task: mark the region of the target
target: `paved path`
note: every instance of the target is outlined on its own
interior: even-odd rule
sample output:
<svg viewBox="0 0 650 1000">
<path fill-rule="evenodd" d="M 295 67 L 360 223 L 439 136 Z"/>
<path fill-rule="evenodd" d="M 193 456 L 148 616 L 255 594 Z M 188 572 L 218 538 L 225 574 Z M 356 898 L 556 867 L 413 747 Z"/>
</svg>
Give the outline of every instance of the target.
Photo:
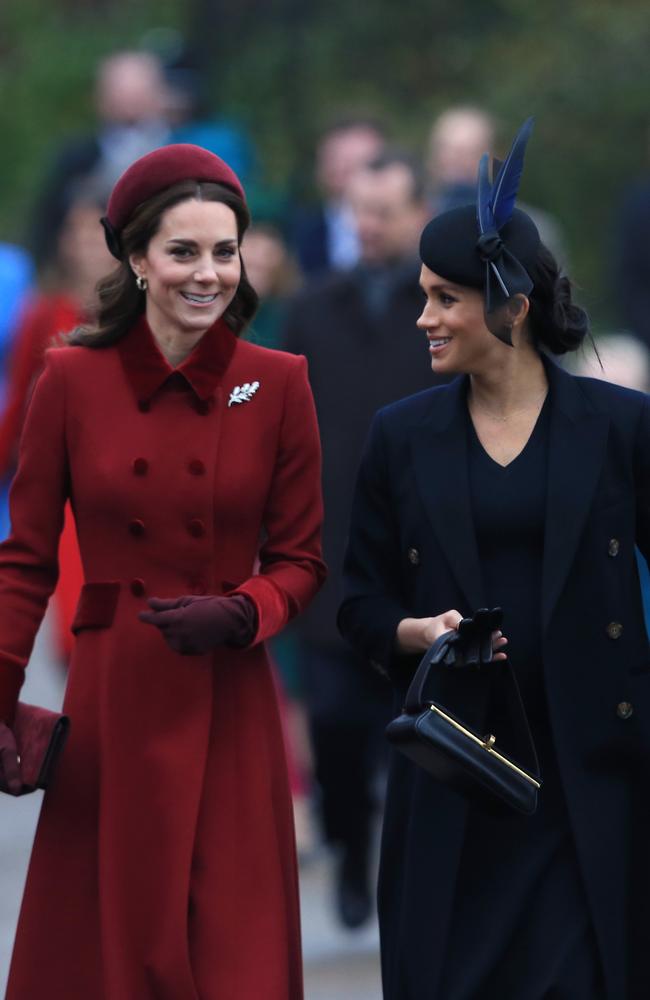
<svg viewBox="0 0 650 1000">
<path fill-rule="evenodd" d="M 306 991 L 305 1000 L 381 1000 L 378 967 L 378 938 L 375 924 L 358 932 L 348 933 L 338 927 L 330 910 L 329 859 L 323 852 L 301 867 L 301 880 Z M 8 969 L 19 904 L 42 795 L 38 793 L 16 800 L 0 794 L 0 996 L 4 997 Z M 22 698 L 56 710 L 62 699 L 62 679 L 49 655 L 47 622 L 38 639 Z"/>
</svg>

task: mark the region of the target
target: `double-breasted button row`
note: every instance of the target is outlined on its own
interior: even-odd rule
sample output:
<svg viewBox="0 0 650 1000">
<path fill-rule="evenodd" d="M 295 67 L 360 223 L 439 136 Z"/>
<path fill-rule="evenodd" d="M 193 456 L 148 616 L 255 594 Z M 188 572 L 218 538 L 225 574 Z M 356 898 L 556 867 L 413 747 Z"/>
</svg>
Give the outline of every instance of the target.
<svg viewBox="0 0 650 1000">
<path fill-rule="evenodd" d="M 610 639 L 617 640 L 621 635 L 623 631 L 623 626 L 620 622 L 612 621 L 607 625 L 606 630 L 607 635 Z"/>
<path fill-rule="evenodd" d="M 619 553 L 620 549 L 620 541 L 616 538 L 611 538 L 608 543 L 608 555 L 613 558 L 617 557 Z"/>
<path fill-rule="evenodd" d="M 187 523 L 187 530 L 190 535 L 195 538 L 205 537 L 206 531 L 205 523 L 199 518 L 192 518 Z M 128 530 L 131 535 L 135 537 L 142 537 L 145 533 L 146 528 L 143 519 L 135 518 L 128 523 Z"/>
<path fill-rule="evenodd" d="M 632 703 L 625 701 L 621 701 L 618 705 L 616 711 L 619 718 L 624 721 L 629 719 L 633 714 L 634 709 Z"/>
<path fill-rule="evenodd" d="M 132 465 L 132 470 L 135 475 L 141 477 L 147 475 L 149 468 L 149 463 L 144 457 L 138 457 L 133 460 Z M 196 458 L 187 461 L 187 469 L 190 474 L 197 476 L 204 475 L 206 470 L 204 461 Z"/>
</svg>

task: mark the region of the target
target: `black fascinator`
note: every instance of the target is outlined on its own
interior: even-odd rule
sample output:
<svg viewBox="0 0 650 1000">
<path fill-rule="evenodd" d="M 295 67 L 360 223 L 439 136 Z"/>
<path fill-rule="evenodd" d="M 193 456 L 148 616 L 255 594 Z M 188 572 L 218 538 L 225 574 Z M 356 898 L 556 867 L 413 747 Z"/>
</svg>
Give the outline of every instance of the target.
<svg viewBox="0 0 650 1000">
<path fill-rule="evenodd" d="M 507 306 L 514 295 L 529 295 L 534 286 L 529 273 L 537 256 L 540 240 L 536 226 L 527 214 L 514 207 L 522 172 L 525 148 L 532 130 L 533 119 L 529 117 L 520 129 L 504 162 L 494 159 L 492 183 L 489 177 L 489 154 L 484 154 L 479 165 L 476 204 L 451 210 L 431 220 L 423 232 L 420 245 L 420 255 L 423 263 L 433 271 L 454 283 L 482 289 L 485 297 L 485 315 L 488 328 L 505 343 L 512 345 Z"/>
</svg>

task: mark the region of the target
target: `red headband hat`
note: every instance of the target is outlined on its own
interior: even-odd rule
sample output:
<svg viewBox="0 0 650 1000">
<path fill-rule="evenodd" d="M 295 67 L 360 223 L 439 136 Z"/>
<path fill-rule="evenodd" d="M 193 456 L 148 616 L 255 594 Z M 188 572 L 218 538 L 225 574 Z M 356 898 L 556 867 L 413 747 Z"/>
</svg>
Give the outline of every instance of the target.
<svg viewBox="0 0 650 1000">
<path fill-rule="evenodd" d="M 109 200 L 106 216 L 101 219 L 108 247 L 113 257 L 122 260 L 120 233 L 137 208 L 154 195 L 177 183 L 186 180 L 207 181 L 225 185 L 245 202 L 245 192 L 236 174 L 220 157 L 201 147 L 191 144 L 172 144 L 155 150 L 141 157 L 128 167 L 115 184 Z"/>
</svg>

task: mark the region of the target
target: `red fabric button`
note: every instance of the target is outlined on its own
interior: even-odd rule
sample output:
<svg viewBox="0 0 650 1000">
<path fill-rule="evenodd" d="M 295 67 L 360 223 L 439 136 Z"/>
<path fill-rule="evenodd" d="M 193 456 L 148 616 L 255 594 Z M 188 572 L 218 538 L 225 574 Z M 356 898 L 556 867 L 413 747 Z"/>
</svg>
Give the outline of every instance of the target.
<svg viewBox="0 0 650 1000">
<path fill-rule="evenodd" d="M 145 413 L 150 412 L 150 401 L 142 399 L 138 401 L 138 408 L 140 412 Z"/>
<path fill-rule="evenodd" d="M 145 527 L 144 522 L 140 519 L 133 519 L 129 524 L 128 529 L 131 535 L 138 537 L 143 535 L 145 531 Z"/>
<path fill-rule="evenodd" d="M 205 474 L 205 466 L 203 462 L 199 459 L 192 459 L 188 464 L 188 469 L 191 474 L 197 476 Z"/>
<path fill-rule="evenodd" d="M 148 470 L 148 463 L 146 459 L 139 457 L 134 460 L 132 464 L 132 468 L 135 475 L 140 476 L 145 476 Z"/>
<path fill-rule="evenodd" d="M 130 587 L 131 591 L 134 596 L 139 597 L 143 596 L 145 592 L 145 584 L 143 579 L 136 578 L 131 581 Z"/>
<path fill-rule="evenodd" d="M 191 535 L 196 538 L 201 537 L 205 535 L 205 527 L 203 521 L 197 518 L 194 518 L 188 522 L 188 530 Z"/>
</svg>

